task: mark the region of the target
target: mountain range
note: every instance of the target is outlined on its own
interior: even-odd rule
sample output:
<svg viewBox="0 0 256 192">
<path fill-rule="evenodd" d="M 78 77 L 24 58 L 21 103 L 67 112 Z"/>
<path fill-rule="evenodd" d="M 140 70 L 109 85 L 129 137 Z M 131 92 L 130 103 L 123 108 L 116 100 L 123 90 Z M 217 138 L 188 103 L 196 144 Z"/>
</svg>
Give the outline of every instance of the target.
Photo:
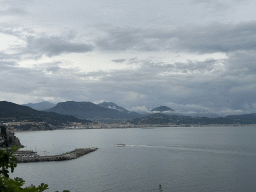
<svg viewBox="0 0 256 192">
<path fill-rule="evenodd" d="M 68 123 L 69 122 L 80 122 L 86 124 L 90 123 L 92 121 L 78 119 L 78 118 L 68 115 L 64 115 L 51 112 L 39 111 L 38 111 L 27 106 L 20 105 L 13 103 L 5 101 L 0 101 L 0 123 L 17 122 L 23 121 L 24 122 L 34 122 L 28 124 L 24 127 L 22 128 L 27 129 L 28 129 L 33 126 L 37 126 L 40 121 L 40 127 L 41 125 L 45 128 L 42 129 L 52 129 L 52 127 L 58 128 L 58 127 Z M 20 124 L 19 127 L 23 127 Z"/>
<path fill-rule="evenodd" d="M 154 115 L 149 113 L 141 114 L 134 112 L 132 112 L 124 108 L 119 106 L 112 102 L 104 102 L 96 104 L 89 102 L 80 102 L 69 101 L 65 102 L 59 103 L 53 107 L 43 111 L 53 112 L 61 114 L 71 115 L 80 119 L 86 119 L 103 122 L 110 123 L 123 121 L 128 120 L 134 120 L 136 123 L 135 119 L 139 120 L 138 119 L 146 117 L 150 119 L 155 118 Z M 189 116 L 181 114 L 175 112 L 175 110 L 166 106 L 160 106 L 150 110 L 154 113 L 163 113 L 168 117 L 167 119 L 171 119 L 179 117 L 178 119 L 183 119 L 180 117 L 184 117 L 184 121 L 194 123 L 200 123 L 200 120 L 202 123 L 223 124 L 230 123 L 237 124 L 235 123 L 246 124 L 251 124 L 256 123 L 256 113 L 250 114 L 235 115 L 231 115 L 224 117 L 213 116 L 209 118 L 202 115 L 200 116 Z M 42 102 L 37 104 L 40 105 L 47 104 L 45 105 L 50 106 L 55 104 L 50 104 L 46 102 Z M 147 123 L 143 119 L 142 123 L 143 122 Z M 36 104 L 32 105 L 36 107 Z M 162 117 L 160 118 L 166 119 Z"/>
<path fill-rule="evenodd" d="M 130 124 L 139 125 L 165 125 L 169 124 L 178 125 L 200 125 L 219 124 L 249 124 L 256 123 L 256 119 L 253 121 L 246 121 L 248 122 L 243 121 L 239 121 L 236 117 L 230 118 L 224 117 L 226 118 L 220 117 L 216 118 L 198 117 L 184 116 L 170 115 L 162 113 L 156 113 L 144 117 L 138 118 L 128 121 Z"/>
<path fill-rule="evenodd" d="M 153 112 L 169 112 L 174 111 L 174 110 L 166 106 L 161 106 L 157 107 L 151 110 Z"/>
<path fill-rule="evenodd" d="M 151 114 L 144 114 L 144 115 L 134 112 L 132 112 L 111 102 L 104 102 L 99 104 L 95 104 L 91 102 L 82 102 L 69 101 L 65 102 L 61 102 L 49 109 L 42 111 L 38 111 L 31 108 L 27 106 L 23 106 L 15 104 L 8 102 L 0 102 L 0 120 L 7 119 L 24 119 L 36 121 L 45 121 L 55 125 L 62 123 L 66 121 L 75 122 L 73 121 L 79 122 L 88 120 L 108 123 L 121 122 L 127 122 L 133 124 L 165 124 L 169 123 L 180 124 L 199 124 L 203 125 L 212 124 L 256 124 L 256 113 L 251 114 L 235 115 L 231 115 L 224 117 L 209 118 L 207 117 L 193 117 L 175 113 L 173 109 L 165 106 L 161 106 L 153 109 Z M 43 103 L 39 103 L 40 105 L 44 104 L 49 105 L 45 102 Z M 37 105 L 33 105 L 34 107 Z"/>
<path fill-rule="evenodd" d="M 47 101 L 43 101 L 38 103 L 33 103 L 23 104 L 23 106 L 27 106 L 33 109 L 37 110 L 42 111 L 46 109 L 52 108 L 53 107 L 57 105 L 52 103 L 51 103 Z"/>
<path fill-rule="evenodd" d="M 143 116 L 140 114 L 135 112 L 131 112 L 123 108 L 116 105 L 117 104 L 105 102 L 97 105 L 91 102 L 82 102 L 68 101 L 66 102 L 62 102 L 57 104 L 55 107 L 43 111 L 49 112 L 53 112 L 61 114 L 70 115 L 71 115 L 80 119 L 89 119 L 94 121 L 109 122 L 107 123 L 115 122 L 132 119 L 137 118 Z"/>
<path fill-rule="evenodd" d="M 120 112 L 131 113 L 131 112 L 124 108 L 119 106 L 112 102 L 101 102 L 103 103 L 99 103 L 98 105 L 105 108 L 114 109 L 120 111 Z"/>
<path fill-rule="evenodd" d="M 171 115 L 183 116 L 185 115 L 177 112 L 175 112 L 175 110 L 170 108 L 166 106 L 160 106 L 150 110 L 152 112 L 133 112 L 126 109 L 120 106 L 119 106 L 112 102 L 103 102 L 98 104 L 96 104 L 102 107 L 111 109 L 115 109 L 121 112 L 131 113 L 128 115 L 131 116 L 131 114 L 135 115 L 137 117 L 138 113 L 139 114 L 142 116 L 151 115 L 149 114 L 155 113 L 159 113 L 159 112 Z M 40 110 L 40 111 L 52 108 L 53 107 L 57 105 L 46 101 L 42 101 L 44 102 L 35 103 L 23 104 L 24 106 L 28 106 L 36 110 Z M 205 117 L 216 118 L 220 116 L 218 114 L 210 113 L 193 113 L 186 116 L 199 117 Z M 127 118 L 124 119 L 130 119 L 130 117 Z M 101 117 L 101 121 L 103 120 Z M 107 120 L 106 117 L 105 120 Z"/>
<path fill-rule="evenodd" d="M 256 113 L 251 113 L 253 114 L 249 114 L 233 115 L 229 115 L 225 117 L 229 119 L 230 119 L 236 122 L 243 124 L 256 124 Z"/>
</svg>

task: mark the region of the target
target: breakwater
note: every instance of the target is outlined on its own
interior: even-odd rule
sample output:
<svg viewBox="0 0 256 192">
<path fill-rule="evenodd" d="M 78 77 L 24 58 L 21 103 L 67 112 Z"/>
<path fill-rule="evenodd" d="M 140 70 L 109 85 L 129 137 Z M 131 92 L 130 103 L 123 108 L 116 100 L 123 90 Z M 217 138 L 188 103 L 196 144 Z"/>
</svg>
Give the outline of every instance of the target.
<svg viewBox="0 0 256 192">
<path fill-rule="evenodd" d="M 62 161 L 75 159 L 81 156 L 85 155 L 89 153 L 97 150 L 96 146 L 92 148 L 79 148 L 69 152 L 64 153 L 59 155 L 47 156 L 38 156 L 36 152 L 30 151 L 19 152 L 13 155 L 17 156 L 16 157 L 18 161 L 18 163 L 26 163 L 35 162 L 54 161 Z"/>
</svg>

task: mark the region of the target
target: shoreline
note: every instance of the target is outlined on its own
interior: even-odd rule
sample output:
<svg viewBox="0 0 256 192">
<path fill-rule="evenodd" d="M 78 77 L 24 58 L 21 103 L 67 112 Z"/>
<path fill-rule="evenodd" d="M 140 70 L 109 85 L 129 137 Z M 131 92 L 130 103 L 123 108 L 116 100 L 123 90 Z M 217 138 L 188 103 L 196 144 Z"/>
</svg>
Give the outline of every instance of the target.
<svg viewBox="0 0 256 192">
<path fill-rule="evenodd" d="M 20 132 L 27 132 L 44 131 L 48 131 L 65 130 L 86 130 L 103 129 L 125 129 L 142 128 L 150 128 L 161 127 L 178 128 L 182 128 L 187 127 L 185 128 L 192 127 L 190 128 L 199 127 L 233 127 L 242 126 L 240 127 L 249 126 L 256 126 L 256 124 L 218 124 L 202 125 L 194 124 L 190 124 L 188 125 L 172 125 L 174 126 L 166 125 L 145 125 L 141 126 L 127 127 L 114 127 L 108 128 L 110 127 L 96 128 L 63 128 L 59 128 L 51 130 L 14 130 L 15 133 Z"/>
</svg>

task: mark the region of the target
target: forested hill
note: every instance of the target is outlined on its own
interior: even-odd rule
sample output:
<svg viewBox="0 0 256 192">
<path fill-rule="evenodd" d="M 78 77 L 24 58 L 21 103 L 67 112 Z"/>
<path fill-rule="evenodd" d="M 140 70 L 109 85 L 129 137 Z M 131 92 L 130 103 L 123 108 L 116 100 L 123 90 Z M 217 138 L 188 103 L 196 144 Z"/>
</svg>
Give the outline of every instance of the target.
<svg viewBox="0 0 256 192">
<path fill-rule="evenodd" d="M 174 110 L 166 106 L 161 106 L 157 107 L 151 110 L 153 112 L 161 112 L 174 111 Z"/>
<path fill-rule="evenodd" d="M 1 101 L 0 104 L 0 121 L 2 122 L 19 121 L 40 122 L 45 122 L 47 126 L 48 125 L 56 126 L 60 126 L 67 123 L 68 122 L 75 122 L 88 123 L 92 121 L 78 119 L 78 118 L 68 115 L 63 115 L 52 112 L 37 111 L 29 107 L 20 105 L 5 101 Z"/>
<path fill-rule="evenodd" d="M 103 103 L 99 103 L 98 105 L 105 108 L 113 109 L 123 112 L 128 113 L 132 113 L 130 111 L 124 108 L 119 106 L 112 102 L 101 102 Z"/>
<path fill-rule="evenodd" d="M 221 124 L 256 124 L 256 114 L 233 115 L 231 116 L 214 118 L 200 117 L 181 116 L 173 115 L 169 115 L 161 113 L 155 113 L 157 114 L 152 114 L 141 118 L 137 118 L 127 122 L 137 125 L 146 124 L 150 125 L 154 124 L 163 125 L 167 124 L 180 125 L 191 125 L 189 124 L 198 125 Z"/>
<path fill-rule="evenodd" d="M 114 109 L 103 107 L 99 105 L 97 105 L 91 102 L 82 102 L 66 101 L 68 102 L 63 102 L 59 103 L 54 107 L 45 111 L 49 112 L 53 112 L 61 114 L 67 114 L 82 119 L 91 119 L 95 120 L 104 121 L 104 119 L 119 120 L 126 120 L 141 117 L 141 115 L 137 113 L 130 113 L 124 112 Z"/>
<path fill-rule="evenodd" d="M 228 124 L 256 124 L 256 113 L 239 115 L 231 115 L 224 117 L 213 118 L 184 116 L 180 115 L 173 115 L 162 113 L 156 113 L 141 117 L 140 114 L 125 111 L 123 112 L 115 109 L 105 108 L 108 107 L 113 107 L 113 105 L 107 105 L 104 107 L 88 102 L 72 102 L 74 101 L 59 103 L 56 106 L 46 111 L 38 111 L 26 106 L 24 106 L 5 101 L 0 101 L 0 123 L 8 123 L 14 125 L 20 129 L 27 129 L 25 130 L 34 129 L 48 129 L 63 128 L 69 126 L 77 126 L 86 127 L 85 124 L 92 123 L 88 119 L 96 120 L 108 123 L 114 122 L 114 120 L 119 120 L 116 122 L 120 122 L 137 125 L 186 125 L 192 125 Z M 15 123 L 16 122 L 23 122 L 21 123 Z M 77 122 L 72 124 L 71 122 Z M 80 125 L 76 124 L 80 122 Z"/>
<path fill-rule="evenodd" d="M 249 114 L 233 115 L 229 115 L 225 117 L 229 119 L 230 119 L 236 122 L 238 122 L 242 124 L 255 124 L 256 122 L 256 113 L 251 113 L 253 114 Z"/>
<path fill-rule="evenodd" d="M 23 106 L 27 106 L 33 109 L 40 111 L 48 109 L 53 107 L 57 105 L 46 101 L 43 101 L 38 103 L 33 103 L 23 104 Z"/>
</svg>

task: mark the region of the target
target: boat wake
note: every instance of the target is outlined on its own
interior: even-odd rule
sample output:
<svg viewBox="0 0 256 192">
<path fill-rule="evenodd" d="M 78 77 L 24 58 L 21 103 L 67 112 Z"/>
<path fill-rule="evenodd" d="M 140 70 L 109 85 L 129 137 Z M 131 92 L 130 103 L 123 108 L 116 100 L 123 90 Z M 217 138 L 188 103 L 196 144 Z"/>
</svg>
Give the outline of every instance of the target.
<svg viewBox="0 0 256 192">
<path fill-rule="evenodd" d="M 254 152 L 242 151 L 238 151 L 224 150 L 218 149 L 200 148 L 193 147 L 181 146 L 163 146 L 145 145 L 126 145 L 126 147 L 137 148 L 152 148 L 163 149 L 171 151 L 171 150 L 176 151 L 181 151 L 196 152 L 213 153 L 220 154 L 237 155 L 252 156 L 256 156 L 256 153 Z"/>
</svg>

